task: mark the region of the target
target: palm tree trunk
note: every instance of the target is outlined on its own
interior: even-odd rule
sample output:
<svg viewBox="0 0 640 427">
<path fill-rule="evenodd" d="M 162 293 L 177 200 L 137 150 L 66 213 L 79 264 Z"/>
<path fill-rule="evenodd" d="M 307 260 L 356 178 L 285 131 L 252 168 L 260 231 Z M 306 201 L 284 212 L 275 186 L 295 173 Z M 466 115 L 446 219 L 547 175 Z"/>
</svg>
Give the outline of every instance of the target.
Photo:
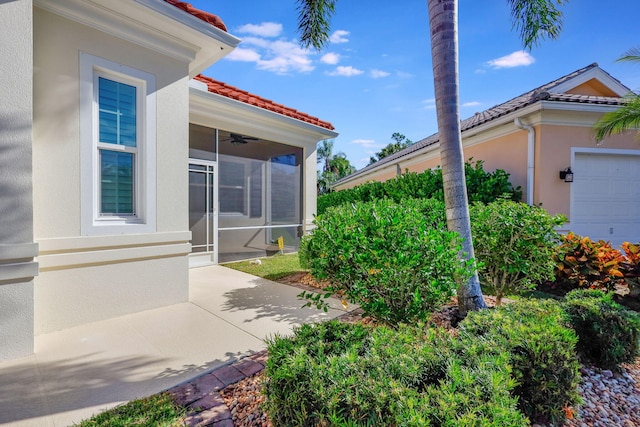
<svg viewBox="0 0 640 427">
<path fill-rule="evenodd" d="M 458 65 L 457 0 L 427 0 L 430 26 L 432 59 L 440 149 L 443 176 L 444 194 L 448 229 L 459 233 L 464 240 L 460 256 L 464 259 L 474 259 L 465 176 L 459 112 Z M 464 316 L 469 311 L 487 307 L 482 295 L 477 270 L 468 281 L 459 285 L 457 293 L 460 314 Z"/>
</svg>

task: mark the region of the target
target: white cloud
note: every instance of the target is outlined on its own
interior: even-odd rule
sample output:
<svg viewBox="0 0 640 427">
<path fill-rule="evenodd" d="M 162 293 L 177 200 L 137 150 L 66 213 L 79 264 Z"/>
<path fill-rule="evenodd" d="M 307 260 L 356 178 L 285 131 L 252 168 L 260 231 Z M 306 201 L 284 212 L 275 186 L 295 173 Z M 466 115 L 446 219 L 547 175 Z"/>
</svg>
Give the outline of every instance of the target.
<svg viewBox="0 0 640 427">
<path fill-rule="evenodd" d="M 265 37 L 275 37 L 279 36 L 282 32 L 283 28 L 282 24 L 271 22 L 264 22 L 260 24 L 247 24 L 240 27 L 236 30 L 239 33 L 251 34 L 256 36 Z"/>
<path fill-rule="evenodd" d="M 248 37 L 243 40 L 243 44 L 252 48 L 237 48 L 228 55 L 225 59 L 236 61 L 255 62 L 258 69 L 273 72 L 279 74 L 286 74 L 294 72 L 303 73 L 313 71 L 315 68 L 310 57 L 310 52 L 299 47 L 297 43 L 285 40 L 270 40 L 258 37 Z"/>
<path fill-rule="evenodd" d="M 341 76 L 350 77 L 363 74 L 365 72 L 351 66 L 339 66 L 332 72 L 328 72 L 327 74 L 331 76 Z"/>
<path fill-rule="evenodd" d="M 258 37 L 247 37 L 242 40 L 241 45 L 250 45 L 262 48 L 268 48 L 273 41 Z"/>
<path fill-rule="evenodd" d="M 376 143 L 375 144 L 375 140 L 365 139 L 358 139 L 351 141 L 351 143 L 352 144 L 360 145 L 363 149 L 373 149 L 382 148 L 383 146 L 382 144 Z M 369 152 L 369 154 L 373 154 L 376 152 Z"/>
<path fill-rule="evenodd" d="M 346 43 L 350 40 L 345 36 L 347 36 L 351 33 L 349 31 L 341 30 L 336 30 L 330 37 L 330 42 L 335 44 L 342 43 Z"/>
<path fill-rule="evenodd" d="M 338 63 L 340 59 L 340 55 L 335 53 L 327 53 L 321 57 L 320 61 L 326 64 L 334 65 Z"/>
<path fill-rule="evenodd" d="M 389 76 L 390 74 L 389 72 L 381 71 L 383 70 L 374 69 L 369 73 L 371 73 L 371 77 L 375 79 L 382 78 Z"/>
<path fill-rule="evenodd" d="M 495 69 L 508 68 L 523 66 L 527 66 L 535 62 L 535 58 L 525 51 L 521 50 L 499 58 L 488 61 L 487 65 Z"/>
<path fill-rule="evenodd" d="M 414 76 L 413 74 L 401 71 L 399 71 L 395 74 L 400 78 L 409 79 L 409 78 L 413 78 Z"/>
<path fill-rule="evenodd" d="M 252 49 L 240 48 L 236 48 L 227 55 L 226 59 L 234 61 L 247 62 L 258 62 L 260 59 L 260 54 Z"/>
<path fill-rule="evenodd" d="M 470 101 L 472 102 L 467 102 L 462 104 L 462 107 L 470 107 L 477 106 L 481 105 L 481 103 L 477 101 Z"/>
</svg>

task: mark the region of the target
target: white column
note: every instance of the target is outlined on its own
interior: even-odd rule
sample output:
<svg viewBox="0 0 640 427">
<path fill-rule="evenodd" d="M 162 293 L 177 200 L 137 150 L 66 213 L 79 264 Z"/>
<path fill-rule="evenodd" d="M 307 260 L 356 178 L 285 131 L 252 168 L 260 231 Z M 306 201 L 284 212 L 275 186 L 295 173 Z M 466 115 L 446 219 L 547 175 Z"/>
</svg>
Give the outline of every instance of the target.
<svg viewBox="0 0 640 427">
<path fill-rule="evenodd" d="M 4 76 L 0 83 L 0 180 L 0 361 L 32 354 L 34 330 L 33 277 L 37 275 L 38 267 L 34 261 L 38 248 L 33 238 L 32 153 L 33 41 L 32 0 L 18 0 L 0 3 L 0 20 L 2 27 L 0 41 L 0 75 Z"/>
</svg>

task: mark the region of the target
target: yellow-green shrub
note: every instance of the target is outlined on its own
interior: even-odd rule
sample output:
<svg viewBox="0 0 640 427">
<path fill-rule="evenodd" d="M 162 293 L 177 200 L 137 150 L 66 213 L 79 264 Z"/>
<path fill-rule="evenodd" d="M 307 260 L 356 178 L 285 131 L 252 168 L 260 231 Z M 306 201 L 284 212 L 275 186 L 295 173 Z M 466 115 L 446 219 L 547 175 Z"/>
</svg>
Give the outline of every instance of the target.
<svg viewBox="0 0 640 427">
<path fill-rule="evenodd" d="M 459 326 L 460 330 L 466 333 L 489 340 L 509 353 L 514 379 L 518 382 L 513 392 L 518 398 L 518 407 L 535 422 L 538 416 L 544 420 L 559 421 L 565 418 L 564 408 L 571 407 L 579 401 L 577 386 L 579 379 L 579 365 L 575 349 L 577 338 L 574 331 L 564 326 L 563 312 L 558 302 L 548 300 L 522 300 L 494 309 L 482 310 L 469 313 Z"/>
<path fill-rule="evenodd" d="M 567 219 L 561 215 L 551 216 L 541 208 L 503 199 L 489 204 L 476 204 L 470 207 L 471 224 L 475 255 L 479 263 L 479 273 L 482 284 L 490 286 L 496 297 L 499 305 L 503 296 L 527 290 L 533 289 L 537 283 L 553 279 L 555 264 L 553 260 L 554 251 L 559 241 L 559 235 L 553 228 L 562 224 Z"/>
<path fill-rule="evenodd" d="M 492 342 L 468 336 L 454 336 L 445 331 L 402 326 L 395 330 L 384 327 L 369 329 L 356 325 L 341 325 L 335 321 L 311 326 L 303 326 L 290 337 L 276 337 L 268 341 L 269 358 L 265 370 L 266 409 L 276 426 L 407 426 L 508 427 L 530 425 L 527 419 L 516 407 L 516 398 L 509 394 L 515 383 L 510 376 L 509 356 Z"/>
<path fill-rule="evenodd" d="M 608 293 L 598 290 L 573 290 L 566 295 L 563 307 L 568 316 L 568 321 L 579 337 L 577 347 L 581 355 L 590 361 L 603 368 L 616 368 L 622 363 L 633 362 L 640 353 L 639 343 L 640 337 L 640 316 L 616 303 L 612 299 L 612 293 Z"/>
<path fill-rule="evenodd" d="M 360 305 L 367 314 L 390 324 L 426 319 L 429 314 L 451 298 L 460 280 L 465 280 L 470 274 L 471 266 L 459 260 L 457 256 L 460 247 L 457 233 L 446 231 L 443 203 L 435 200 L 410 199 L 398 204 L 386 199 L 365 203 L 354 203 L 333 208 L 315 219 L 316 227 L 311 235 L 303 238 L 299 254 L 302 264 L 308 267 L 316 278 L 329 280 L 332 284 L 324 295 L 306 292 L 300 295 L 309 300 L 308 305 L 326 306 L 322 297 L 337 293 L 342 294 L 349 301 Z"/>
</svg>

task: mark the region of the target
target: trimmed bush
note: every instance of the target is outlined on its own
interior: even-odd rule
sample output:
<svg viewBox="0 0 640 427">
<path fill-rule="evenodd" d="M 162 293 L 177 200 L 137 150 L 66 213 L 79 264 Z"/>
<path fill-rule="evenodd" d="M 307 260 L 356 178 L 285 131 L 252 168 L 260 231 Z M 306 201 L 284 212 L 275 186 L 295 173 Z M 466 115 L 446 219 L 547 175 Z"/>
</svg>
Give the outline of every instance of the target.
<svg viewBox="0 0 640 427">
<path fill-rule="evenodd" d="M 396 331 L 385 327 L 369 329 L 356 325 L 341 325 L 335 321 L 299 329 L 289 338 L 275 337 L 268 342 L 269 357 L 265 372 L 266 409 L 275 425 L 290 426 L 363 426 L 380 425 L 427 426 L 520 426 L 529 424 L 525 416 L 516 409 L 516 399 L 509 394 L 515 383 L 510 377 L 509 356 L 492 343 L 475 337 L 455 337 L 444 331 L 401 326 Z M 331 351 L 319 351 L 314 339 L 320 340 L 321 346 L 331 348 Z M 330 336 L 337 340 L 335 344 L 326 340 Z M 356 336 L 360 337 L 360 342 L 350 339 Z"/>
<path fill-rule="evenodd" d="M 640 335 L 640 316 L 616 303 L 612 300 L 613 294 L 597 290 L 573 290 L 566 295 L 563 307 L 568 316 L 569 322 L 578 335 L 578 349 L 581 355 L 601 368 L 609 369 L 618 367 L 621 363 L 633 362 L 640 353 L 639 345 Z"/>
<path fill-rule="evenodd" d="M 368 182 L 350 189 L 334 192 L 320 196 L 317 201 L 317 215 L 322 215 L 328 208 L 354 202 L 367 202 L 388 197 L 398 203 L 405 199 L 412 198 L 435 198 L 443 202 L 444 198 L 442 172 L 440 168 L 433 170 L 427 170 L 421 173 L 408 172 L 384 182 Z M 479 160 L 474 163 L 470 159 L 465 164 L 465 172 L 468 198 L 470 202 L 479 202 L 488 203 L 503 197 L 513 200 L 520 200 L 522 196 L 520 187 L 514 188 L 509 181 L 509 173 L 499 169 L 493 172 L 485 172 L 483 161 Z"/>
<path fill-rule="evenodd" d="M 554 252 L 559 242 L 559 236 L 554 227 L 563 224 L 566 219 L 563 215 L 551 216 L 541 208 L 503 199 L 489 204 L 476 204 L 470 207 L 470 213 L 475 255 L 479 263 L 479 274 L 482 283 L 491 287 L 499 305 L 503 296 L 534 289 L 537 283 L 553 279 L 555 263 L 553 259 Z"/>
<path fill-rule="evenodd" d="M 386 199 L 367 203 L 355 203 L 330 209 L 326 214 L 316 218 L 316 229 L 302 240 L 299 254 L 302 264 L 307 267 L 316 278 L 329 280 L 332 284 L 324 295 L 304 292 L 301 296 L 308 299 L 308 305 L 327 306 L 323 298 L 335 293 L 342 295 L 350 302 L 359 304 L 366 314 L 391 325 L 400 323 L 426 319 L 428 315 L 451 298 L 459 281 L 464 281 L 471 273 L 471 264 L 459 260 L 457 256 L 460 247 L 458 234 L 446 230 L 443 204 L 435 200 L 410 199 L 398 204 Z"/>
<path fill-rule="evenodd" d="M 579 379 L 579 364 L 575 353 L 576 335 L 572 330 L 563 326 L 563 313 L 559 303 L 549 300 L 523 300 L 494 309 L 472 312 L 462 321 L 459 327 L 463 332 L 492 341 L 510 354 L 510 362 L 517 385 L 513 391 L 518 398 L 518 408 L 529 417 L 540 417 L 556 422 L 565 419 L 564 408 L 571 407 L 579 401 L 577 390 Z"/>
</svg>

